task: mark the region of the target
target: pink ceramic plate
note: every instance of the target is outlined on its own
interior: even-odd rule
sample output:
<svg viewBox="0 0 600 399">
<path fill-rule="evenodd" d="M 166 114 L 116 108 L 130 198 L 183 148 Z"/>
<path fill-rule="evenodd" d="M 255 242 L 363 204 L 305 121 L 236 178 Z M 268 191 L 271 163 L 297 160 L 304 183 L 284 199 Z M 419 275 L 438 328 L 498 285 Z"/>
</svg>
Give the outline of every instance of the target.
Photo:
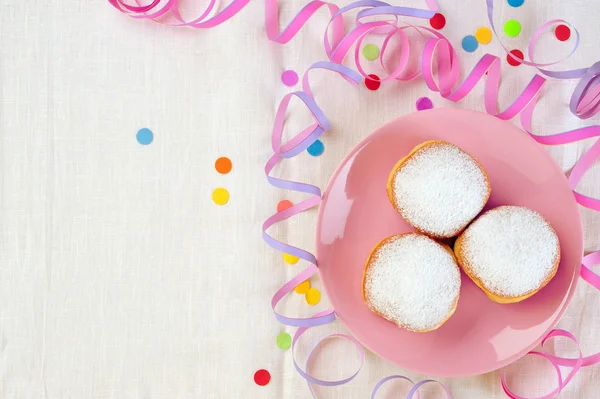
<svg viewBox="0 0 600 399">
<path fill-rule="evenodd" d="M 482 374 L 502 367 L 520 358 L 537 345 L 558 322 L 571 298 L 578 279 L 583 251 L 582 226 L 579 209 L 565 176 L 547 152 L 524 132 L 512 125 L 489 115 L 471 111 L 452 109 L 436 109 L 407 115 L 381 127 L 365 139 L 346 157 L 333 176 L 324 195 L 318 218 L 317 235 L 317 258 L 323 285 L 339 317 L 354 336 L 373 352 L 401 367 L 428 375 L 455 377 Z M 387 236 L 412 230 L 395 211 L 388 201 L 386 190 L 387 177 L 394 164 L 418 144 L 431 139 L 444 140 L 456 144 L 477 158 L 485 168 L 491 180 L 492 192 L 487 208 L 508 204 L 526 206 L 540 212 L 557 231 L 561 244 L 562 259 L 556 276 L 545 288 L 531 298 L 517 304 L 502 305 L 493 302 L 463 274 L 460 300 L 455 314 L 438 330 L 426 333 L 413 333 L 402 329 L 371 312 L 362 300 L 361 285 L 364 264 L 374 245 Z"/>
</svg>

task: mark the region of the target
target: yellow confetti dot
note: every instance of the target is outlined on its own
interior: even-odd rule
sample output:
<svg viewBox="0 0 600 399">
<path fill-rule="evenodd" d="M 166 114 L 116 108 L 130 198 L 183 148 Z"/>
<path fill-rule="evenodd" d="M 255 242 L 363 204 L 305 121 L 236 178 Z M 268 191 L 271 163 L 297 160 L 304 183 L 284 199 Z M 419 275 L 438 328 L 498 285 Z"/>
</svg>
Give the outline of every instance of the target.
<svg viewBox="0 0 600 399">
<path fill-rule="evenodd" d="M 289 264 L 295 264 L 299 261 L 299 257 L 285 253 L 283 255 L 283 261 Z"/>
<path fill-rule="evenodd" d="M 487 44 L 491 42 L 492 38 L 492 32 L 489 28 L 485 27 L 481 27 L 475 32 L 475 36 L 478 42 L 482 44 Z"/>
<path fill-rule="evenodd" d="M 309 280 L 305 280 L 305 281 L 297 285 L 294 289 L 295 292 L 299 294 L 306 294 L 310 288 L 310 282 Z"/>
<path fill-rule="evenodd" d="M 215 203 L 219 205 L 224 205 L 228 202 L 229 198 L 229 192 L 224 188 L 218 188 L 214 190 L 212 194 L 212 198 Z"/>
<path fill-rule="evenodd" d="M 319 290 L 315 288 L 311 288 L 306 292 L 305 296 L 306 302 L 310 305 L 315 305 L 319 303 L 320 301 L 320 297 L 321 295 Z"/>
</svg>

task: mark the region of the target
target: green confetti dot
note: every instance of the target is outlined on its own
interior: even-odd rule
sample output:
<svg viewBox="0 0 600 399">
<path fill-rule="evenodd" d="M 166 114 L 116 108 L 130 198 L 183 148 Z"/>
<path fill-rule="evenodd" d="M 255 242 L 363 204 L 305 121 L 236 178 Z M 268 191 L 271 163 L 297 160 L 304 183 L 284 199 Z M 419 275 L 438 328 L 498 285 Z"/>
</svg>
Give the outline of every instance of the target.
<svg viewBox="0 0 600 399">
<path fill-rule="evenodd" d="M 519 35 L 521 31 L 521 25 L 518 21 L 514 20 L 510 20 L 505 23 L 504 27 L 504 31 L 507 36 L 511 37 L 515 37 Z"/>
<path fill-rule="evenodd" d="M 290 334 L 283 332 L 278 335 L 276 340 L 277 344 L 278 347 L 283 350 L 289 349 L 292 343 L 292 339 L 290 335 Z"/>
<path fill-rule="evenodd" d="M 380 53 L 380 50 L 376 45 L 372 44 L 368 44 L 363 47 L 362 53 L 365 58 L 370 61 L 377 59 Z"/>
</svg>

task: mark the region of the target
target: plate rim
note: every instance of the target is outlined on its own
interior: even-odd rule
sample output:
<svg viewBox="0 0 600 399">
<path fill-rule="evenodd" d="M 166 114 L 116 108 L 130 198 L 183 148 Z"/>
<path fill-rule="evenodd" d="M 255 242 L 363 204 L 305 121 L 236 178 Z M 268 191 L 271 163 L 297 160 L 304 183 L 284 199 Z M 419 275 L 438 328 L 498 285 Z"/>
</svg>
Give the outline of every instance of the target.
<svg viewBox="0 0 600 399">
<path fill-rule="evenodd" d="M 326 197 L 342 169 L 351 158 L 371 140 L 388 126 L 408 116 L 417 113 L 435 113 L 441 110 L 450 110 L 467 114 L 479 114 L 494 118 L 496 116 L 482 112 L 468 109 L 444 107 L 408 113 L 395 118 L 374 129 L 350 150 L 338 164 L 323 191 L 319 205 L 315 233 L 315 256 L 322 286 L 328 298 L 331 298 L 327 285 L 322 277 L 319 267 L 319 251 L 320 245 L 319 238 L 321 234 L 323 210 Z M 576 224 L 581 236 L 579 261 L 575 267 L 572 282 L 566 296 L 566 300 L 545 332 L 531 344 L 510 357 L 499 362 L 491 368 L 475 373 L 449 373 L 436 376 L 449 378 L 470 377 L 480 375 L 495 371 L 515 362 L 525 356 L 533 349 L 541 343 L 544 338 L 553 330 L 560 321 L 569 307 L 580 279 L 581 265 L 584 253 L 584 246 L 583 225 L 581 207 L 573 196 L 573 201 L 579 210 Z M 377 356 L 398 367 L 425 375 L 432 375 L 424 370 L 405 366 L 398 363 L 382 354 L 372 350 L 369 346 L 356 337 L 346 323 L 337 317 L 351 335 L 359 341 L 364 347 Z M 567 177 L 556 161 L 542 145 L 531 139 L 535 145 L 541 147 L 544 155 L 550 162 L 553 168 L 560 172 L 561 178 L 570 187 Z M 529 136 L 527 132 L 515 125 L 511 125 Z M 511 124 L 507 120 L 498 119 L 503 122 Z M 332 303 L 333 310 L 336 310 Z"/>
</svg>

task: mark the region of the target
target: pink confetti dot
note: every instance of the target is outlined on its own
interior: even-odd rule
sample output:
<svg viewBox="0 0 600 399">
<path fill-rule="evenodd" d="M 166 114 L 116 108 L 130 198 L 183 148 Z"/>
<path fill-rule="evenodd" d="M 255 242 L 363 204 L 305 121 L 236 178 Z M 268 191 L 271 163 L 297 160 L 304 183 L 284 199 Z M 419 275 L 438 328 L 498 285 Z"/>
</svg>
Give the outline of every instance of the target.
<svg viewBox="0 0 600 399">
<path fill-rule="evenodd" d="M 281 76 L 281 79 L 284 85 L 291 87 L 297 84 L 298 80 L 298 76 L 296 72 L 292 70 L 285 70 Z"/>
<path fill-rule="evenodd" d="M 431 109 L 433 108 L 433 104 L 431 100 L 427 97 L 422 97 L 416 100 L 416 107 L 418 111 L 426 110 Z"/>
</svg>

